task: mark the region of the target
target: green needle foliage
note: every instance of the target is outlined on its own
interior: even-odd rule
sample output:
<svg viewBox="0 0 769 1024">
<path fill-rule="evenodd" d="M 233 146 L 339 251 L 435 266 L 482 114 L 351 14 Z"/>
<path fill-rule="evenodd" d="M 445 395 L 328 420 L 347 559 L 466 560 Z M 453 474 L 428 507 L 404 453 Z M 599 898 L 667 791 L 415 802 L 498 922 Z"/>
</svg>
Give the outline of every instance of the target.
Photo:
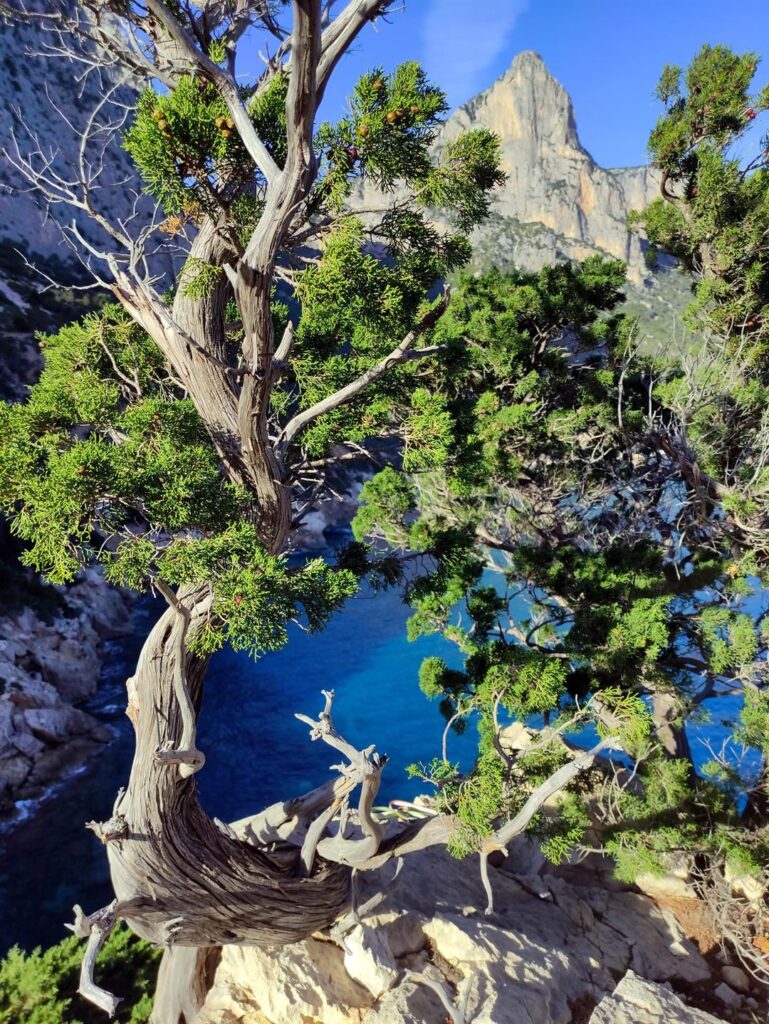
<svg viewBox="0 0 769 1024">
<path fill-rule="evenodd" d="M 650 157 L 662 176 L 662 196 L 635 219 L 643 224 L 652 243 L 675 255 L 695 275 L 693 298 L 686 315 L 689 325 L 706 336 L 706 348 L 693 365 L 672 368 L 656 391 L 662 404 L 686 423 L 686 438 L 700 467 L 724 492 L 720 495 L 728 512 L 755 522 L 757 543 L 766 512 L 766 490 L 769 483 L 762 457 L 766 440 L 765 419 L 769 382 L 767 356 L 769 339 L 769 137 L 764 126 L 769 103 L 769 85 L 754 84 L 760 59 L 753 53 L 739 55 L 722 46 L 704 46 L 686 70 L 670 66 L 664 70 L 657 92 L 666 107 L 649 140 Z"/>
<path fill-rule="evenodd" d="M 124 141 L 150 195 L 161 205 L 169 239 L 191 239 L 177 282 L 164 297 L 132 267 L 117 274 L 120 302 L 42 341 L 46 369 L 24 404 L 0 406 L 0 506 L 25 545 L 24 562 L 60 584 L 90 561 L 100 561 L 115 584 L 205 596 L 208 613 L 182 640 L 202 660 L 226 644 L 257 655 L 285 644 L 291 621 L 318 630 L 369 573 L 376 587 L 406 579 L 411 639 L 439 631 L 458 646 L 461 668 L 428 658 L 419 677 L 423 692 L 438 701 L 448 731 L 477 726 L 477 759 L 470 772 L 460 773 L 447 754 L 411 770 L 436 786 L 439 807 L 457 817 L 451 848 L 458 856 L 482 850 L 537 786 L 572 759 L 572 746 L 613 737 L 623 760 L 597 762 L 534 818 L 531 828 L 552 860 L 563 860 L 590 833 L 626 879 L 684 856 L 701 870 L 769 871 L 767 631 L 757 594 L 769 567 L 769 376 L 769 217 L 766 149 L 748 165 L 734 157 L 733 146 L 769 104 L 768 90 L 749 93 L 758 58 L 706 46 L 686 71 L 666 68 L 658 92 L 666 109 L 649 142 L 663 197 L 641 216 L 652 244 L 667 249 L 698 276 L 689 320 L 709 339 L 699 361 L 655 363 L 635 356 L 637 324 L 619 313 L 624 265 L 598 256 L 532 273 L 465 275 L 471 230 L 489 213 L 490 191 L 501 182 L 498 139 L 476 130 L 444 144 L 439 137 L 446 99 L 414 62 L 362 76 L 340 121 L 316 125 L 311 95 L 294 97 L 294 59 L 324 88 L 297 21 L 291 63 L 242 88 L 230 74 L 242 25 L 211 25 L 188 4 L 155 19 L 134 6 L 107 4 L 141 38 L 170 84 L 145 90 Z M 290 561 L 291 532 L 331 486 L 340 461 L 377 447 L 387 466 L 363 487 L 353 543 L 335 560 Z M 729 706 L 730 748 L 696 771 L 685 724 L 706 720 L 709 697 L 738 696 Z M 174 67 L 158 46 L 170 16 L 190 52 Z M 220 907 L 186 907 L 205 935 L 220 934 Z M 392 198 L 364 214 L 357 200 L 361 186 Z M 449 276 L 455 283 L 450 303 L 429 298 Z M 233 937 L 253 941 L 243 904 Z M 738 762 L 742 742 L 756 748 L 750 765 Z M 169 784 L 132 778 L 141 805 L 144 785 Z M 327 59 L 333 24 L 319 41 Z M 748 946 L 760 924 L 747 924 Z"/>
<path fill-rule="evenodd" d="M 46 367 L 25 403 L 0 405 L 0 503 L 25 546 L 22 560 L 57 584 L 71 581 L 85 562 L 99 560 L 114 583 L 143 591 L 157 584 L 210 586 L 215 596 L 207 624 L 188 638 L 190 649 L 205 657 L 226 644 L 258 654 L 283 645 L 292 619 L 317 630 L 355 590 L 363 573 L 394 581 L 394 570 L 373 556 L 346 558 L 346 567 L 315 560 L 298 567 L 266 552 L 255 527 L 256 503 L 248 488 L 227 479 L 207 425 L 156 345 L 121 306 L 110 305 L 54 335 L 39 337 Z M 357 83 L 349 118 L 319 127 L 314 145 L 321 156 L 319 179 L 307 203 L 315 219 L 328 218 L 321 250 L 296 277 L 295 294 L 301 305 L 293 358 L 282 388 L 274 390 L 272 404 L 277 425 L 350 383 L 391 349 L 429 308 L 427 289 L 470 256 L 465 231 L 487 213 L 487 191 L 500 181 L 496 139 L 487 132 L 470 133 L 436 165 L 429 150 L 446 109 L 445 99 L 416 64 L 404 64 L 389 76 L 378 68 Z M 253 200 L 254 171 L 217 89 L 192 76 L 183 76 L 172 92 L 144 91 L 125 142 L 150 192 L 168 215 L 169 234 L 225 212 L 226 230 L 245 240 L 259 214 L 259 200 Z M 317 420 L 302 436 L 302 458 L 325 457 L 333 444 L 363 442 L 376 434 L 407 429 L 411 458 L 440 460 L 443 440 L 432 435 L 437 401 L 414 387 L 415 371 L 407 364 L 348 404 Z M 252 123 L 279 165 L 286 157 L 286 75 L 278 74 L 256 95 L 243 94 Z M 385 190 L 402 181 L 413 194 L 371 229 L 351 214 L 337 214 L 365 168 L 366 177 Z M 180 272 L 178 291 L 192 302 L 204 300 L 225 280 L 222 267 L 191 255 Z M 442 205 L 456 214 L 458 232 L 439 236 L 421 208 Z M 278 331 L 285 325 L 290 308 L 275 298 L 272 312 Z M 224 343 L 234 354 L 242 334 L 235 324 Z M 372 234 L 385 246 L 384 258 L 369 251 Z M 237 321 L 238 309 L 230 298 L 227 317 Z"/>
</svg>

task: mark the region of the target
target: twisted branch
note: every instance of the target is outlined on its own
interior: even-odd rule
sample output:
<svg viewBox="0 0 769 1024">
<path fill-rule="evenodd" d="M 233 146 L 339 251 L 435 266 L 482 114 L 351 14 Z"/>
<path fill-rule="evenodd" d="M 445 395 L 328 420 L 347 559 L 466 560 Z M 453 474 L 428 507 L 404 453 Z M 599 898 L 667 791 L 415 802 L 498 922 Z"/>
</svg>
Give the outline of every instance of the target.
<svg viewBox="0 0 769 1024">
<path fill-rule="evenodd" d="M 168 764 L 178 764 L 180 777 L 187 778 L 200 770 L 205 765 L 205 755 L 196 747 L 196 716 L 185 674 L 186 639 L 190 624 L 190 612 L 184 603 L 180 601 L 169 587 L 161 581 L 156 581 L 156 587 L 177 614 L 176 641 L 177 651 L 174 668 L 173 685 L 182 720 L 182 733 L 178 747 L 167 749 L 158 748 L 155 753 L 156 759 Z"/>
<path fill-rule="evenodd" d="M 359 751 L 336 731 L 331 715 L 334 691 L 322 691 L 325 698 L 325 706 L 317 721 L 299 713 L 295 717 L 311 727 L 311 740 L 320 739 L 343 754 L 350 763 L 332 766 L 342 774 L 342 783 L 331 804 L 309 829 L 302 853 L 302 859 L 307 870 L 311 869 L 316 850 L 321 846 L 319 852 L 327 859 L 350 865 L 357 864 L 377 854 L 384 830 L 373 817 L 373 804 L 380 787 L 381 773 L 387 761 L 386 756 L 379 757 L 372 745 Z M 359 784 L 361 788 L 358 805 L 358 817 L 364 839 L 345 839 L 341 828 L 333 839 L 321 841 L 322 834 L 337 812 L 345 806 L 351 793 Z"/>
<path fill-rule="evenodd" d="M 78 938 L 88 938 L 87 948 L 81 966 L 80 979 L 78 993 L 107 1013 L 109 1017 L 113 1017 L 121 999 L 98 986 L 94 980 L 94 968 L 99 951 L 117 922 L 118 902 L 116 898 L 107 906 L 89 915 L 85 915 L 80 905 L 74 905 L 75 923 L 64 925 Z"/>
</svg>

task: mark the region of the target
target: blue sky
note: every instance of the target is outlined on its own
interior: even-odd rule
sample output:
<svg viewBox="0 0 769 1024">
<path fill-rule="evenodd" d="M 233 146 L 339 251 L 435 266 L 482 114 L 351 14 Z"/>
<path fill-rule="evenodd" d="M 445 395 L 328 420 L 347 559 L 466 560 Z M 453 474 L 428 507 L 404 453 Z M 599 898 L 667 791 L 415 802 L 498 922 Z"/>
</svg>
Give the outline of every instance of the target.
<svg viewBox="0 0 769 1024">
<path fill-rule="evenodd" d="M 660 111 L 652 93 L 664 63 L 685 64 L 703 43 L 722 42 L 742 51 L 754 48 L 764 58 L 756 80 L 762 85 L 769 80 L 769 2 L 763 0 L 546 0 L 405 0 L 405 11 L 393 13 L 388 22 L 365 30 L 355 51 L 341 62 L 324 104 L 324 114 L 330 118 L 344 112 L 345 98 L 358 75 L 377 63 L 389 68 L 408 58 L 421 62 L 455 107 L 493 82 L 521 50 L 535 49 L 573 97 L 581 142 L 604 167 L 644 163 L 647 134 Z"/>
</svg>

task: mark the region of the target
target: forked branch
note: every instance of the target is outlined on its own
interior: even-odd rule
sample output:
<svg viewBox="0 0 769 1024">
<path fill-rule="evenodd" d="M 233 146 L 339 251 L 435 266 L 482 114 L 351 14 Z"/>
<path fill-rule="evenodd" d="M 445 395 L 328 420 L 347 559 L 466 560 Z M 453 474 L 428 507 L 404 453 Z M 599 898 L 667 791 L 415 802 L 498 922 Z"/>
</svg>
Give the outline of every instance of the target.
<svg viewBox="0 0 769 1024">
<path fill-rule="evenodd" d="M 337 836 L 323 842 L 321 853 L 328 859 L 351 865 L 360 863 L 375 855 L 383 834 L 383 829 L 373 816 L 373 804 L 379 789 L 382 770 L 388 758 L 376 754 L 373 745 L 359 751 L 336 731 L 331 715 L 334 691 L 323 691 L 325 706 L 317 721 L 299 713 L 295 717 L 310 726 L 312 740 L 321 739 L 348 759 L 349 764 L 332 766 L 339 770 L 346 784 L 331 804 L 313 824 L 308 831 L 302 855 L 306 870 L 311 869 L 313 859 L 325 829 L 337 812 L 345 810 L 351 793 L 357 785 L 361 787 L 358 806 L 358 818 L 364 839 L 345 839 L 341 825 Z"/>
<path fill-rule="evenodd" d="M 450 295 L 450 288 L 446 286 L 440 299 L 422 318 L 418 323 L 391 352 L 355 380 L 338 391 L 299 413 L 286 424 L 281 435 L 281 453 L 285 452 L 295 436 L 315 419 L 350 401 L 382 376 L 393 367 L 401 363 L 435 353 L 438 349 L 433 347 L 416 352 L 412 349 L 418 337 L 433 327 L 443 314 L 448 306 Z"/>
</svg>

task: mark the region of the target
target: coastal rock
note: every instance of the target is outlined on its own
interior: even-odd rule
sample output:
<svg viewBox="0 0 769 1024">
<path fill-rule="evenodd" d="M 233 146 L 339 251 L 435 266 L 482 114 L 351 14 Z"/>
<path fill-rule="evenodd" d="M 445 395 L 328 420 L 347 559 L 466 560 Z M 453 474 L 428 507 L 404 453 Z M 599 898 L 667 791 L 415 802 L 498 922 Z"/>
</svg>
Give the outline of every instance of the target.
<svg viewBox="0 0 769 1024">
<path fill-rule="evenodd" d="M 714 994 L 724 1005 L 730 1008 L 735 1009 L 740 1008 L 742 1001 L 740 995 L 736 992 L 726 983 L 724 981 L 715 988 Z"/>
<path fill-rule="evenodd" d="M 38 708 L 25 711 L 23 716 L 25 722 L 33 736 L 45 743 L 60 743 L 73 736 L 90 735 L 105 742 L 111 735 L 109 731 L 100 726 L 91 715 L 66 704 L 55 707 Z"/>
<path fill-rule="evenodd" d="M 385 903 L 363 921 L 367 932 L 378 936 L 393 959 L 396 984 L 379 994 L 353 980 L 345 969 L 345 954 L 339 946 L 313 938 L 278 951 L 225 947 L 213 986 L 194 1024 L 286 1024 L 295 1021 L 312 1024 L 443 1024 L 447 1013 L 437 994 L 414 978 L 414 974 L 435 979 L 449 995 L 470 986 L 468 1017 L 474 1024 L 572 1023 L 575 1005 L 596 1006 L 628 970 L 662 983 L 712 985 L 711 970 L 698 952 L 649 897 L 626 891 L 609 891 L 595 884 L 576 885 L 552 874 L 534 877 L 494 871 L 495 913 L 483 915 L 485 900 L 476 863 L 452 859 L 445 851 L 433 849 L 409 856 L 395 881 L 390 866 L 360 879 L 361 903 L 380 890 L 386 893 Z M 682 1024 L 710 1024 L 712 1017 L 680 1017 Z"/>
<path fill-rule="evenodd" d="M 398 973 L 396 962 L 384 932 L 357 924 L 344 938 L 344 967 L 349 976 L 364 987 L 377 999 L 395 985 Z"/>
<path fill-rule="evenodd" d="M 632 971 L 628 971 L 613 993 L 601 1001 L 590 1018 L 589 1024 L 724 1024 L 718 1019 L 703 1011 L 686 1006 L 673 992 L 663 986 L 646 981 Z"/>
<path fill-rule="evenodd" d="M 88 621 L 77 619 L 74 625 L 68 620 L 64 620 L 54 629 L 46 632 L 47 643 L 38 644 L 31 653 L 43 676 L 53 684 L 63 700 L 75 702 L 84 699 L 94 692 L 100 666 L 100 659 L 98 651 L 99 637 Z M 59 630 L 71 635 L 62 636 Z"/>
<path fill-rule="evenodd" d="M 374 997 L 349 977 L 344 967 L 342 950 L 335 944 L 311 938 L 304 942 L 273 951 L 236 947 L 225 947 L 213 986 L 194 1024 L 223 1024 L 233 1019 L 246 1024 L 296 1024 L 301 1021 L 307 1024 L 363 1024 L 366 1010 L 374 1004 Z"/>
<path fill-rule="evenodd" d="M 88 570 L 74 586 L 58 589 L 61 595 L 59 611 L 52 613 L 48 604 L 46 614 L 29 607 L 15 610 L 0 618 L 0 814 L 12 811 L 16 800 L 35 798 L 101 748 L 113 733 L 89 714 L 73 705 L 96 692 L 101 665 L 101 639 L 131 630 L 131 604 L 126 595 L 109 586 L 96 570 Z"/>
<path fill-rule="evenodd" d="M 100 639 L 113 639 L 126 634 L 131 629 L 131 599 L 126 592 L 106 583 L 99 569 L 94 566 L 88 566 L 83 571 L 77 583 L 67 591 L 68 605 L 86 615 L 89 623 Z"/>
</svg>

